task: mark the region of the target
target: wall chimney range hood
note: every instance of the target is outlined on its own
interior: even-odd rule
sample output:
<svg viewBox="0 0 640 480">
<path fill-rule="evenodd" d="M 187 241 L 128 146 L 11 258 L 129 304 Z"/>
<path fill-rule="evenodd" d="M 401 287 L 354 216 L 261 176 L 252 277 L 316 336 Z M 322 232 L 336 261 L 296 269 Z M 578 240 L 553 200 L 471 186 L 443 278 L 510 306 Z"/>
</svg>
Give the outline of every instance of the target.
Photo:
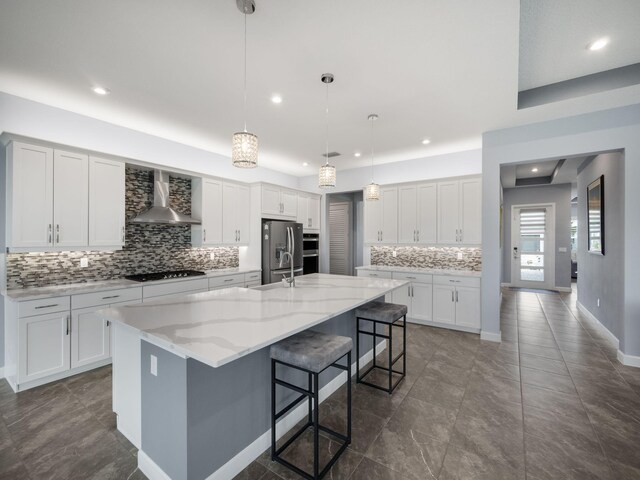
<svg viewBox="0 0 640 480">
<path fill-rule="evenodd" d="M 188 225 L 197 225 L 201 224 L 201 220 L 196 219 L 176 211 L 169 206 L 169 173 L 156 169 L 154 172 L 154 197 L 152 206 L 129 221 L 129 223 L 148 224 Z"/>
</svg>

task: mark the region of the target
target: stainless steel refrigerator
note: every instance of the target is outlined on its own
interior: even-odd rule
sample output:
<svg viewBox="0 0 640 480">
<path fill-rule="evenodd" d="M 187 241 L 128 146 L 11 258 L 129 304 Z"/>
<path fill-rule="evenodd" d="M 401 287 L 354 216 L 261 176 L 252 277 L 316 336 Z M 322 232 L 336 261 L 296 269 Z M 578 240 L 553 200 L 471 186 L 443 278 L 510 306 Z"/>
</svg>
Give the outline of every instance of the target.
<svg viewBox="0 0 640 480">
<path fill-rule="evenodd" d="M 303 274 L 303 226 L 301 223 L 271 220 L 264 220 L 262 224 L 262 284 L 268 284 L 281 281 L 284 275 L 288 277 L 291 275 L 291 263 L 288 256 L 284 257 L 284 252 L 289 252 L 293 260 L 294 275 L 298 276 Z"/>
</svg>

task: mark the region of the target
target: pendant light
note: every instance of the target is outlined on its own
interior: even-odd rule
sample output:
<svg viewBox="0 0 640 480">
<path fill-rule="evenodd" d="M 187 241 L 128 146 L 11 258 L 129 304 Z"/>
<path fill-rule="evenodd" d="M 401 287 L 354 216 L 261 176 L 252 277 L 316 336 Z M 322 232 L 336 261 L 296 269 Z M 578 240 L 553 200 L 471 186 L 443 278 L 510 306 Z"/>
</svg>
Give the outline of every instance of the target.
<svg viewBox="0 0 640 480">
<path fill-rule="evenodd" d="M 371 183 L 365 187 L 365 199 L 368 201 L 375 201 L 379 200 L 380 196 L 380 188 L 378 184 L 374 183 L 374 167 L 373 130 L 373 124 L 378 118 L 378 114 L 370 114 L 368 117 L 371 123 Z"/>
<path fill-rule="evenodd" d="M 335 166 L 329 164 L 329 84 L 333 82 L 334 78 L 333 74 L 328 73 L 321 75 L 321 80 L 326 86 L 326 153 L 325 151 L 326 161 L 325 165 L 321 166 L 319 172 L 319 188 L 331 188 L 336 186 L 336 170 Z"/>
<path fill-rule="evenodd" d="M 255 4 L 253 0 L 236 0 L 237 7 L 244 16 L 244 131 L 233 133 L 232 144 L 232 162 L 235 167 L 242 168 L 256 168 L 258 159 L 258 137 L 254 134 L 248 132 L 246 127 L 247 109 L 247 16 L 255 12 Z"/>
</svg>

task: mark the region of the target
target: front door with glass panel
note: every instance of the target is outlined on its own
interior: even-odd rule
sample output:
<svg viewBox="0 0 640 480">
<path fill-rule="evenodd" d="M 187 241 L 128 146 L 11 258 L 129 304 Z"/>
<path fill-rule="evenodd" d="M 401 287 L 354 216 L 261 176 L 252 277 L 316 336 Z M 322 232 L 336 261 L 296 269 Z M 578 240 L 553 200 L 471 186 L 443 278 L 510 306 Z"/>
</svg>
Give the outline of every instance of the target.
<svg viewBox="0 0 640 480">
<path fill-rule="evenodd" d="M 511 284 L 516 287 L 539 288 L 553 288 L 555 283 L 554 272 L 555 267 L 554 248 L 554 235 L 553 206 L 535 205 L 528 206 L 513 206 L 512 211 L 511 260 Z"/>
</svg>

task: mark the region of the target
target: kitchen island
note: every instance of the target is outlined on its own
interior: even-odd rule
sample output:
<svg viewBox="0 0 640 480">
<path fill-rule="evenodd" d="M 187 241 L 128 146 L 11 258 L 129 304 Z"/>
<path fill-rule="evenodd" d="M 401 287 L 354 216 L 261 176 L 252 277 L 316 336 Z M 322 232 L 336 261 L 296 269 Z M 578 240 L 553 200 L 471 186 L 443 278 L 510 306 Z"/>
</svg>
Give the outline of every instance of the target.
<svg viewBox="0 0 640 480">
<path fill-rule="evenodd" d="M 270 374 L 269 345 L 312 327 L 317 331 L 355 337 L 355 308 L 405 285 L 406 281 L 314 274 L 296 278 L 296 288 L 284 288 L 280 283 L 251 289 L 232 288 L 104 310 L 103 315 L 114 323 L 113 377 L 114 410 L 118 415 L 118 428 L 139 448 L 138 459 L 140 468 L 149 478 L 196 479 L 232 478 L 270 445 Z M 346 375 L 328 369 L 321 378 L 321 401 L 346 381 Z M 307 411 L 303 403 L 278 423 L 278 437 L 293 426 Z M 286 372 L 285 379 L 303 384 L 307 378 L 298 372 Z M 363 362 L 369 361 L 373 353 L 372 343 L 363 342 Z M 282 397 L 277 401 L 284 405 L 291 397 Z"/>
</svg>

